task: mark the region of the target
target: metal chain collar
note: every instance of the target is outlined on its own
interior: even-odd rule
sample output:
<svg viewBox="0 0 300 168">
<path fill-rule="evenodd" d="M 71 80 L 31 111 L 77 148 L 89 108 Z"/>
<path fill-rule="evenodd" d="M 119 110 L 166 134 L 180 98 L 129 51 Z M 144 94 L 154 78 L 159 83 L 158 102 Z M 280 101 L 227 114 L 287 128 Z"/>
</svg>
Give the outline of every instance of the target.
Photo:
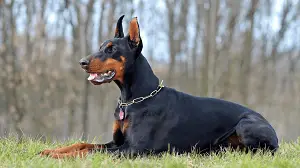
<svg viewBox="0 0 300 168">
<path fill-rule="evenodd" d="M 118 101 L 119 107 L 119 108 L 124 107 L 126 107 L 133 104 L 142 102 L 143 101 L 146 99 L 150 98 L 154 96 L 164 87 L 163 83 L 163 79 L 160 84 L 159 84 L 157 89 L 151 92 L 148 96 L 142 97 L 140 97 L 136 98 L 129 102 L 125 103 L 121 102 L 120 98 Z"/>
</svg>

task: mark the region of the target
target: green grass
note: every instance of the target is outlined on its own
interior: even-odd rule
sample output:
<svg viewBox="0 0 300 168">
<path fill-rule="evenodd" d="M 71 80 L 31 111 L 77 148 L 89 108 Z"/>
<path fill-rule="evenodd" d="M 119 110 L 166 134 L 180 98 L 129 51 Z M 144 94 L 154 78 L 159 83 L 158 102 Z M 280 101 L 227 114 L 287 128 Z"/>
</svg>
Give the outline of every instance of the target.
<svg viewBox="0 0 300 168">
<path fill-rule="evenodd" d="M 37 153 L 47 148 L 54 148 L 63 145 L 68 145 L 73 143 L 76 141 L 72 141 L 63 144 L 59 143 L 45 143 L 37 140 L 33 140 L 28 138 L 19 143 L 15 138 L 9 137 L 11 138 L 0 139 L 0 167 L 15 167 L 19 168 L 26 167 L 61 167 L 65 168 L 88 167 L 102 168 L 121 167 L 133 167 L 142 168 L 153 167 L 158 168 L 162 167 L 167 168 L 201 167 L 209 168 L 220 167 L 232 168 L 239 167 L 245 168 L 250 167 L 256 168 L 261 167 L 275 167 L 277 168 L 300 167 L 300 138 L 297 142 L 291 143 L 286 143 L 284 142 L 280 144 L 280 148 L 274 157 L 269 154 L 265 154 L 259 153 L 254 155 L 241 153 L 242 152 L 227 152 L 217 155 L 215 154 L 204 156 L 194 154 L 186 155 L 175 155 L 165 154 L 161 156 L 139 157 L 135 159 L 117 158 L 111 155 L 98 153 L 93 155 L 91 155 L 84 159 L 77 158 L 75 159 L 69 159 L 57 160 L 45 157 L 40 157 Z"/>
</svg>

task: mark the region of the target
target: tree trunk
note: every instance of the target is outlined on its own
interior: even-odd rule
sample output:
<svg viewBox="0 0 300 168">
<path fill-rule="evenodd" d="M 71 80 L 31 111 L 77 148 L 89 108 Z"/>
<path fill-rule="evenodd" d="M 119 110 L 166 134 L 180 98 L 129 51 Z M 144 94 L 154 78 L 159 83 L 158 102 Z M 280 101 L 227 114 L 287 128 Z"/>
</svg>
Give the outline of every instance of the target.
<svg viewBox="0 0 300 168">
<path fill-rule="evenodd" d="M 208 86 L 213 86 L 208 90 L 211 90 L 211 94 L 208 94 L 211 96 L 215 96 L 215 92 L 217 84 L 216 74 L 217 70 L 217 65 L 218 61 L 219 51 L 217 51 L 216 44 L 216 39 L 218 31 L 218 26 L 220 17 L 218 14 L 219 7 L 220 1 L 218 0 L 214 0 L 211 2 L 212 8 L 210 22 L 211 22 L 211 26 L 212 32 L 211 30 L 210 49 L 210 56 L 209 56 L 212 61 L 212 68 L 211 79 L 209 80 L 210 85 Z"/>
<path fill-rule="evenodd" d="M 254 21 L 255 13 L 257 8 L 258 0 L 252 0 L 251 3 L 251 5 L 249 10 L 247 13 L 246 19 L 249 23 L 250 21 L 250 26 L 246 32 L 245 33 L 245 38 L 243 51 L 241 61 L 241 70 L 239 76 L 239 80 L 240 84 L 238 85 L 240 86 L 239 88 L 241 96 L 241 101 L 242 103 L 247 105 L 248 103 L 249 92 L 250 72 L 252 58 L 252 54 L 253 44 L 252 46 L 253 38 Z"/>
<path fill-rule="evenodd" d="M 3 118 L 3 124 L 1 129 L 4 130 L 0 133 L 4 135 L 7 133 L 9 125 L 9 120 L 8 122 L 9 117 L 8 110 L 8 91 L 6 75 L 7 76 L 5 64 L 6 65 L 7 62 L 7 52 L 8 46 L 7 41 L 5 41 L 1 40 L 0 47 L 0 63 L 3 63 L 1 64 L 0 65 L 0 76 L 1 88 L 4 96 L 2 96 L 4 101 L 3 104 L 3 108 L 4 110 L 0 112 L 0 113 Z M 0 39 L 7 39 L 8 35 L 8 31 L 3 31 L 6 30 L 7 30 L 7 25 L 5 24 L 7 20 L 6 21 L 5 15 L 5 11 L 4 13 L 5 8 L 4 3 L 0 3 L 0 11 L 1 31 L 1 35 Z"/>
<path fill-rule="evenodd" d="M 209 94 L 209 89 L 210 77 L 209 73 L 210 65 L 210 57 L 213 56 L 212 49 L 215 48 L 210 45 L 212 45 L 214 40 L 213 39 L 215 24 L 213 20 L 214 10 L 216 6 L 214 5 L 215 1 L 212 1 L 210 0 L 206 2 L 205 3 L 204 5 L 208 6 L 208 8 L 205 13 L 205 29 L 204 44 L 203 48 L 204 54 L 202 64 L 201 72 L 202 76 L 201 83 L 201 95 L 204 96 L 208 96 Z"/>
<path fill-rule="evenodd" d="M 98 35 L 98 39 L 99 47 L 102 42 L 103 38 L 103 31 L 102 33 L 103 27 L 104 13 L 105 7 L 104 9 L 105 5 L 105 1 L 103 1 L 105 0 L 101 1 L 101 7 L 100 11 L 99 24 Z"/>
<path fill-rule="evenodd" d="M 168 29 L 169 53 L 169 59 L 170 63 L 169 64 L 168 77 L 168 81 L 169 85 L 174 85 L 174 81 L 176 69 L 175 70 L 176 62 L 176 58 L 179 53 L 184 50 L 184 43 L 186 40 L 187 22 L 187 18 L 189 1 L 181 1 L 181 3 L 178 1 L 167 0 L 166 2 L 168 11 L 168 25 L 169 31 Z M 176 3 L 180 5 L 180 14 L 177 18 L 174 9 L 176 7 Z M 178 34 L 178 38 L 176 38 L 176 34 Z M 174 19 L 178 18 L 178 20 Z"/>
<path fill-rule="evenodd" d="M 12 119 L 13 130 L 16 132 L 18 139 L 21 139 L 22 135 L 22 131 L 21 130 L 20 125 L 23 120 L 25 114 L 25 110 L 22 106 L 18 97 L 17 90 L 20 83 L 20 80 L 18 76 L 17 67 L 16 46 L 15 48 L 16 30 L 16 16 L 14 16 L 13 9 L 15 8 L 14 4 L 15 2 L 16 1 L 12 0 L 10 4 L 8 4 L 9 14 L 10 35 L 9 44 L 9 50 L 7 60 L 8 69 L 7 70 L 8 74 L 10 74 L 8 78 L 8 101 L 8 108 L 10 115 Z M 16 9 L 19 10 L 21 9 Z"/>
<path fill-rule="evenodd" d="M 89 53 L 91 49 L 88 47 L 92 45 L 89 44 L 91 38 L 88 37 L 88 34 L 89 26 L 93 24 L 91 24 L 91 19 L 93 12 L 94 0 L 90 0 L 87 5 L 86 10 L 87 11 L 88 11 L 87 17 L 83 29 L 79 29 L 83 31 L 81 31 L 81 37 L 82 55 L 88 55 L 88 51 Z M 84 80 L 84 91 L 83 96 L 82 115 L 83 132 L 82 137 L 83 140 L 87 140 L 88 128 L 88 123 L 89 125 L 88 118 L 89 107 L 88 100 L 90 84 L 88 80 Z"/>
<path fill-rule="evenodd" d="M 169 28 L 168 32 L 168 36 L 169 42 L 168 41 L 169 49 L 169 65 L 168 76 L 167 81 L 170 86 L 174 85 L 173 84 L 174 72 L 176 59 L 175 44 L 174 35 L 175 31 L 174 14 L 175 16 L 174 12 L 175 2 L 170 2 L 170 0 L 166 0 L 167 5 L 168 9 L 168 28 Z"/>
<path fill-rule="evenodd" d="M 233 37 L 235 33 L 235 29 L 237 20 L 237 18 L 239 15 L 240 4 L 229 0 L 230 1 L 226 3 L 229 3 L 230 13 L 230 19 L 228 20 L 227 27 L 228 31 L 229 29 L 229 34 L 227 39 L 223 47 L 224 51 L 224 55 L 227 59 L 227 64 L 226 69 L 224 73 L 222 83 L 223 83 L 222 90 L 220 97 L 220 98 L 225 99 L 229 99 L 231 96 L 232 89 L 231 91 L 232 86 L 231 85 L 233 66 L 234 65 L 232 61 L 234 59 L 233 57 L 233 53 L 231 52 L 231 48 L 233 41 Z"/>
<path fill-rule="evenodd" d="M 191 54 L 192 58 L 192 81 L 195 85 L 194 84 L 193 94 L 196 95 L 199 93 L 198 90 L 198 83 L 197 76 L 198 72 L 197 55 L 198 57 L 197 51 L 199 43 L 198 43 L 200 35 L 201 21 L 201 12 L 203 9 L 202 5 L 203 6 L 202 2 L 196 1 L 197 5 L 196 10 L 196 16 L 197 20 L 196 25 L 196 30 L 195 28 L 196 33 L 193 41 L 193 45 Z"/>
<path fill-rule="evenodd" d="M 262 71 L 261 69 L 261 74 L 258 86 L 258 94 L 259 92 L 257 99 L 258 104 L 262 105 L 265 104 L 266 90 L 266 84 L 268 80 L 269 77 L 268 76 L 267 59 L 267 53 L 266 55 L 267 49 L 267 35 L 263 35 L 263 40 L 262 38 L 263 44 L 261 48 L 261 56 L 260 60 L 261 64 Z"/>
</svg>

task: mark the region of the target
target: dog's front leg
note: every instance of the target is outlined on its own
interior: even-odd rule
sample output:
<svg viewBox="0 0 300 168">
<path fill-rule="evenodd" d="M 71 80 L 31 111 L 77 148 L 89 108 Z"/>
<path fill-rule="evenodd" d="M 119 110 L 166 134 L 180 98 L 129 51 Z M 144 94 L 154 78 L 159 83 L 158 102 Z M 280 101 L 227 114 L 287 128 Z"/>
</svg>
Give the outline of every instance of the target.
<svg viewBox="0 0 300 168">
<path fill-rule="evenodd" d="M 95 150 L 98 149 L 112 148 L 112 147 L 116 146 L 114 142 L 115 141 L 111 141 L 111 142 L 104 144 L 94 144 L 82 143 L 78 143 L 65 147 L 63 147 L 51 150 L 52 149 L 46 150 L 45 150 L 39 153 L 42 156 L 47 156 L 57 154 L 67 154 L 72 155 L 76 153 L 78 153 L 77 155 L 80 153 L 86 153 L 89 151 Z"/>
<path fill-rule="evenodd" d="M 121 146 L 117 147 L 107 148 L 101 148 L 97 147 L 89 148 L 82 148 L 84 149 L 63 153 L 50 153 L 49 152 L 48 157 L 56 159 L 71 158 L 79 157 L 82 158 L 87 156 L 88 154 L 98 152 L 105 152 L 117 155 L 118 156 L 122 156 L 122 155 L 126 156 L 131 155 L 136 155 L 136 152 L 130 148 L 128 144 L 126 143 Z M 75 144 L 71 146 L 77 145 L 81 145 L 79 144 Z M 83 144 L 86 145 L 93 145 L 91 144 Z"/>
<path fill-rule="evenodd" d="M 121 129 L 121 124 L 120 120 L 115 120 L 114 124 L 113 125 L 113 141 L 110 142 L 105 144 L 92 144 L 82 143 L 78 143 L 65 147 L 63 147 L 55 149 L 48 149 L 41 152 L 39 154 L 43 156 L 47 156 L 51 154 L 62 154 L 75 155 L 75 153 L 86 153 L 89 151 L 98 149 L 111 148 L 121 146 L 124 142 L 124 138 L 125 140 L 123 133 Z"/>
</svg>

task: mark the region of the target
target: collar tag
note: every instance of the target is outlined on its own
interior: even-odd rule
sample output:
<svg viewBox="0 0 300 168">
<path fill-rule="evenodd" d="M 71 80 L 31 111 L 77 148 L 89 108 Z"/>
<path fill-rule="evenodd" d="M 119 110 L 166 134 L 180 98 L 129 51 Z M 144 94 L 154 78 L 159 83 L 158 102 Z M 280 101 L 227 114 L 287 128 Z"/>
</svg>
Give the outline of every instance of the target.
<svg viewBox="0 0 300 168">
<path fill-rule="evenodd" d="M 123 120 L 124 118 L 124 113 L 122 109 L 123 108 L 120 108 L 119 117 L 120 120 Z"/>
</svg>

